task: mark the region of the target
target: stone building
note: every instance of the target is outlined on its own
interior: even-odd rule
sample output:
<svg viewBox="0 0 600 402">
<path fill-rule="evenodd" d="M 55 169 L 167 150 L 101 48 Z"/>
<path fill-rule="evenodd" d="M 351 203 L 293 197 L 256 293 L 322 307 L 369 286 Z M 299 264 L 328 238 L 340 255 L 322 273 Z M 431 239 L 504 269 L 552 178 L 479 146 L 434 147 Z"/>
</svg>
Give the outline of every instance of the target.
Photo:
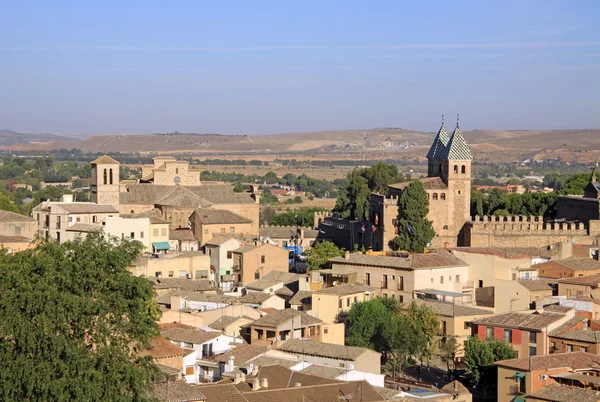
<svg viewBox="0 0 600 402">
<path fill-rule="evenodd" d="M 431 242 L 433 247 L 453 247 L 460 243 L 459 238 L 464 225 L 470 218 L 471 172 L 471 164 L 473 156 L 457 124 L 451 136 L 448 135 L 443 123 L 427 155 L 428 163 L 428 177 L 419 180 L 423 183 L 429 202 L 429 212 L 427 217 L 432 223 L 436 236 Z M 404 190 L 410 182 L 389 185 L 389 196 L 374 193 L 371 197 L 370 218 L 374 227 L 373 244 L 375 250 L 388 250 L 390 241 L 398 234 L 397 218 L 402 217 L 402 212 L 398 207 L 398 200 Z"/>
<path fill-rule="evenodd" d="M 232 185 L 222 185 L 204 184 L 200 182 L 200 171 L 190 167 L 187 161 L 178 161 L 171 157 L 157 157 L 153 159 L 154 165 L 142 166 L 142 179 L 119 181 L 119 162 L 106 155 L 92 161 L 92 199 L 95 204 L 112 206 L 124 214 L 133 215 L 152 212 L 156 212 L 170 223 L 170 229 L 188 228 L 192 226 L 191 216 L 197 208 L 226 211 L 241 216 L 250 222 L 250 235 L 257 237 L 259 232 L 259 195 L 255 193 L 234 193 Z M 196 238 L 200 240 L 199 233 L 195 233 Z"/>
</svg>

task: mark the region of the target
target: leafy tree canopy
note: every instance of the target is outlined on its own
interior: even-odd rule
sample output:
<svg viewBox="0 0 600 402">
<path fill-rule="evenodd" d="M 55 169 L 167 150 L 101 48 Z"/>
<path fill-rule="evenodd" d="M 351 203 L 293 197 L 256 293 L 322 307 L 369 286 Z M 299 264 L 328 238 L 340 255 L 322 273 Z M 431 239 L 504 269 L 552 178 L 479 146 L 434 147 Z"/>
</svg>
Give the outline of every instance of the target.
<svg viewBox="0 0 600 402">
<path fill-rule="evenodd" d="M 143 248 L 139 242 L 108 240 L 102 236 L 90 234 L 86 239 L 60 244 L 50 242 L 37 244 L 35 248 L 13 254 L 0 254 L 0 359 L 3 363 L 0 369 L 0 400 L 73 401 L 78 400 L 142 401 L 150 399 L 149 386 L 157 371 L 148 358 L 139 358 L 137 349 L 158 333 L 156 321 L 161 314 L 153 299 L 154 292 L 152 283 L 146 279 L 133 276 L 128 270 Z"/>
<path fill-rule="evenodd" d="M 591 180 L 591 173 L 583 173 L 581 174 L 573 175 L 566 180 L 561 188 L 558 192 L 559 195 L 584 195 L 584 188 L 588 185 Z"/>
<path fill-rule="evenodd" d="M 324 242 L 315 243 L 312 248 L 307 251 L 307 262 L 310 267 L 314 270 L 326 268 L 329 266 L 329 259 L 341 256 L 344 254 L 344 250 L 337 247 L 334 243 L 326 241 L 322 241 Z"/>
<path fill-rule="evenodd" d="M 19 213 L 19 210 L 17 206 L 8 196 L 4 195 L 0 195 L 0 210 L 3 210 L 16 213 Z"/>
<path fill-rule="evenodd" d="M 349 173 L 345 182 L 339 191 L 334 211 L 339 213 L 344 218 L 353 220 L 362 219 L 368 219 L 370 196 L 371 192 L 375 192 L 383 194 L 387 194 L 387 185 L 394 183 L 402 182 L 405 180 L 400 174 L 396 165 L 386 164 L 380 162 L 368 168 L 356 169 Z"/>
<path fill-rule="evenodd" d="M 401 213 L 398 222 L 398 236 L 391 241 L 390 245 L 393 250 L 404 250 L 414 252 L 423 252 L 428 243 L 434 238 L 435 232 L 430 221 L 426 217 L 429 210 L 429 203 L 422 182 L 414 180 L 403 191 L 399 199 L 399 205 Z"/>
<path fill-rule="evenodd" d="M 326 211 L 326 209 L 320 208 L 301 208 L 294 211 L 289 211 L 277 214 L 273 216 L 269 221 L 269 225 L 274 226 L 292 226 L 313 227 L 314 223 L 314 212 Z"/>
<path fill-rule="evenodd" d="M 471 337 L 465 344 L 465 366 L 469 372 L 473 374 L 476 384 L 482 383 L 493 383 L 496 379 L 496 369 L 494 362 L 518 357 L 517 352 L 506 342 L 501 340 L 489 339 L 481 340 L 476 337 Z"/>
</svg>

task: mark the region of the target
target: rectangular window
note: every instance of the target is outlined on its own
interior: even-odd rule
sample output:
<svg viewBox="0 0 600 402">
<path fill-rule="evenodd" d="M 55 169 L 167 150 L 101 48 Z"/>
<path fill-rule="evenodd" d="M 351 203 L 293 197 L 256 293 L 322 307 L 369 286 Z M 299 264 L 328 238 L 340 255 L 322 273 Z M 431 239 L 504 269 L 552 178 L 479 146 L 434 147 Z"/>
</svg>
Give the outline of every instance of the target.
<svg viewBox="0 0 600 402">
<path fill-rule="evenodd" d="M 529 354 L 530 358 L 532 356 L 536 356 L 537 350 L 538 349 L 534 346 L 530 346 L 529 349 Z"/>
<path fill-rule="evenodd" d="M 383 275 L 382 283 L 382 287 L 383 289 L 387 289 L 388 285 L 388 277 L 387 275 Z"/>
<path fill-rule="evenodd" d="M 142 238 L 143 240 L 144 236 L 144 232 L 142 232 L 144 231 L 140 232 L 140 238 Z"/>
<path fill-rule="evenodd" d="M 343 299 L 340 298 L 338 301 L 338 307 L 339 309 L 343 308 Z"/>
<path fill-rule="evenodd" d="M 76 217 L 76 222 L 81 222 L 81 218 L 80 217 Z"/>
<path fill-rule="evenodd" d="M 194 375 L 194 366 L 187 366 L 186 369 L 186 374 L 185 374 L 186 376 L 193 375 Z"/>
<path fill-rule="evenodd" d="M 261 279 L 260 278 L 260 274 L 257 270 L 255 273 L 255 280 Z"/>
<path fill-rule="evenodd" d="M 512 343 L 512 330 L 508 329 L 504 329 L 504 341 L 509 342 L 507 343 Z"/>
<path fill-rule="evenodd" d="M 400 276 L 398 279 L 398 290 L 403 291 L 404 289 L 404 280 L 403 276 Z"/>
<path fill-rule="evenodd" d="M 431 278 L 431 283 L 434 283 L 434 278 Z"/>
<path fill-rule="evenodd" d="M 442 276 L 440 276 L 440 284 L 443 284 L 444 282 L 444 277 Z"/>
<path fill-rule="evenodd" d="M 159 231 L 158 228 L 153 228 L 153 232 L 152 233 L 154 237 L 157 237 L 159 235 Z"/>
<path fill-rule="evenodd" d="M 193 344 L 191 343 L 186 342 L 182 342 L 183 345 L 181 346 L 185 348 L 191 348 L 189 349 L 193 348 Z"/>
<path fill-rule="evenodd" d="M 92 223 L 97 223 L 97 217 L 98 216 L 94 215 L 92 217 Z"/>
<path fill-rule="evenodd" d="M 266 261 L 266 256 L 262 255 L 261 258 L 261 262 L 263 265 Z"/>
<path fill-rule="evenodd" d="M 460 282 L 460 275 L 456 275 L 455 280 L 456 282 Z"/>
<path fill-rule="evenodd" d="M 464 329 L 466 330 L 470 328 L 469 322 L 464 322 Z"/>
<path fill-rule="evenodd" d="M 235 227 L 230 227 L 230 233 L 235 233 Z"/>
<path fill-rule="evenodd" d="M 358 297 L 355 296 L 354 299 L 354 303 L 358 303 Z"/>
<path fill-rule="evenodd" d="M 60 237 L 60 232 L 57 232 L 56 235 L 56 239 L 59 244 L 61 240 Z"/>
<path fill-rule="evenodd" d="M 204 234 L 208 234 L 209 233 L 208 229 L 204 229 Z"/>
<path fill-rule="evenodd" d="M 566 345 L 566 351 L 569 352 L 573 352 L 573 345 Z"/>
<path fill-rule="evenodd" d="M 403 303 L 403 295 L 399 295 L 398 298 L 400 303 Z"/>
<path fill-rule="evenodd" d="M 225 234 L 226 232 L 225 228 L 221 228 L 220 231 L 221 234 Z"/>
<path fill-rule="evenodd" d="M 447 333 L 447 323 L 444 319 L 444 321 L 442 321 L 442 325 L 441 329 L 442 335 L 446 335 Z"/>
<path fill-rule="evenodd" d="M 581 346 L 580 349 L 581 352 L 587 352 L 588 350 L 588 348 L 583 346 Z"/>
<path fill-rule="evenodd" d="M 130 234 L 130 239 L 135 239 L 135 234 L 136 233 L 132 232 Z"/>
<path fill-rule="evenodd" d="M 491 339 L 495 338 L 494 337 L 494 328 L 492 327 L 487 327 L 486 330 L 486 338 Z"/>
<path fill-rule="evenodd" d="M 68 222 L 72 222 L 73 221 L 73 217 L 69 216 L 68 218 Z M 38 215 L 38 219 L 39 221 L 39 217 Z"/>
<path fill-rule="evenodd" d="M 171 277 L 175 276 L 174 275 L 174 271 L 169 271 L 169 272 L 168 276 Z"/>
<path fill-rule="evenodd" d="M 328 334 L 328 327 L 325 327 L 323 331 L 324 334 Z"/>
<path fill-rule="evenodd" d="M 529 342 L 532 343 L 536 343 L 537 341 L 537 333 L 535 332 L 529 332 Z"/>
<path fill-rule="evenodd" d="M 227 251 L 227 259 L 232 259 L 232 251 Z"/>
<path fill-rule="evenodd" d="M 200 278 L 203 279 L 208 279 L 208 270 L 202 270 L 198 271 L 200 272 Z"/>
<path fill-rule="evenodd" d="M 350 300 L 351 300 L 349 296 L 347 299 L 347 307 L 350 307 Z"/>
<path fill-rule="evenodd" d="M 366 285 L 370 285 L 370 273 L 366 273 L 365 276 L 365 283 Z"/>
<path fill-rule="evenodd" d="M 161 236 L 166 236 L 167 234 L 167 229 L 165 228 L 161 228 Z"/>
</svg>

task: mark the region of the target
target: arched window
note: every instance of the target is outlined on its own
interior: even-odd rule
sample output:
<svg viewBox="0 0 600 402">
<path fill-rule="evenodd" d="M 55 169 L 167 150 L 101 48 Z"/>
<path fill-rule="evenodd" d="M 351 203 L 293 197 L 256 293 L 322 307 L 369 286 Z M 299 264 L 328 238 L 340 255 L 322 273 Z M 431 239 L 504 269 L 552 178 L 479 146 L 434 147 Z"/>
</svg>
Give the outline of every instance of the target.
<svg viewBox="0 0 600 402">
<path fill-rule="evenodd" d="M 462 165 L 461 169 L 461 173 L 464 174 L 466 173 L 466 166 L 464 165 Z"/>
<path fill-rule="evenodd" d="M 111 168 L 109 172 L 109 179 L 111 186 L 113 183 L 113 169 Z"/>
<path fill-rule="evenodd" d="M 442 200 L 446 200 L 446 196 L 445 193 L 441 193 L 440 195 L 440 199 Z"/>
<path fill-rule="evenodd" d="M 103 184 L 105 184 L 106 186 L 107 182 L 107 169 L 104 169 L 103 174 Z"/>
<path fill-rule="evenodd" d="M 433 193 L 432 195 L 432 199 L 434 200 L 438 200 L 438 195 L 437 193 Z"/>
<path fill-rule="evenodd" d="M 454 165 L 454 173 L 458 173 L 458 165 Z"/>
</svg>

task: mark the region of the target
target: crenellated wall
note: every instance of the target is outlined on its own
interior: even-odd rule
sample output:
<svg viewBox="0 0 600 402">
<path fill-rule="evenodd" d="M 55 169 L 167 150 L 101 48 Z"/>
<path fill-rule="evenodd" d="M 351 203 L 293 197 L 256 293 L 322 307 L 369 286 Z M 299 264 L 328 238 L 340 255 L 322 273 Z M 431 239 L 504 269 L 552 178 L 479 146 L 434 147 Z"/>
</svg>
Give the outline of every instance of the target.
<svg viewBox="0 0 600 402">
<path fill-rule="evenodd" d="M 488 216 L 481 217 L 475 216 L 465 227 L 465 244 L 472 247 L 541 247 L 560 242 L 574 242 L 584 244 L 598 244 L 600 236 L 600 221 L 590 221 L 587 225 L 579 222 L 544 222 L 543 217 L 511 216 L 504 217 Z"/>
</svg>

